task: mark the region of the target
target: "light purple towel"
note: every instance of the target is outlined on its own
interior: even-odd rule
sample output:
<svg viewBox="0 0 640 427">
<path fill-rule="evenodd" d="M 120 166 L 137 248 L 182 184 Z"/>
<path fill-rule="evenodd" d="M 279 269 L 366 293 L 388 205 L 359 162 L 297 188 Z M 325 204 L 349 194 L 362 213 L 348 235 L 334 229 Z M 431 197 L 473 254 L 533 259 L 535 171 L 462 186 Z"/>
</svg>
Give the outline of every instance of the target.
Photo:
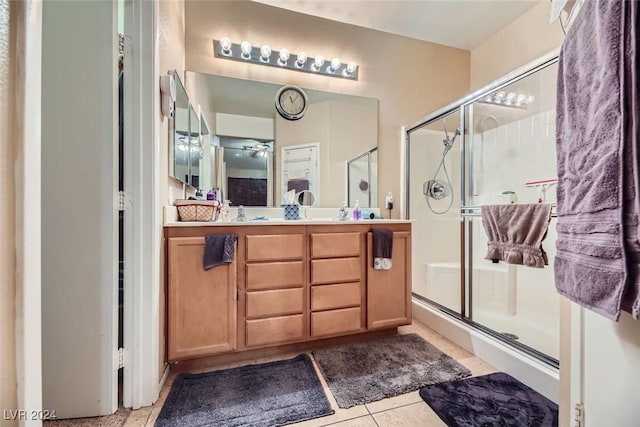
<svg viewBox="0 0 640 427">
<path fill-rule="evenodd" d="M 621 308 L 628 311 L 637 319 L 640 314 L 639 290 L 640 252 L 638 219 L 639 215 L 637 134 L 640 130 L 638 125 L 637 46 L 638 6 L 636 2 L 596 0 L 584 2 L 563 44 L 559 62 L 557 115 L 558 199 L 557 254 L 555 258 L 555 280 L 558 293 L 610 319 L 618 320 Z"/>
<path fill-rule="evenodd" d="M 487 205 L 481 207 L 482 222 L 488 239 L 488 251 L 485 259 L 541 268 L 548 264 L 548 258 L 542 247 L 542 242 L 546 236 L 551 216 L 551 204 L 502 204 L 500 205 Z"/>
</svg>

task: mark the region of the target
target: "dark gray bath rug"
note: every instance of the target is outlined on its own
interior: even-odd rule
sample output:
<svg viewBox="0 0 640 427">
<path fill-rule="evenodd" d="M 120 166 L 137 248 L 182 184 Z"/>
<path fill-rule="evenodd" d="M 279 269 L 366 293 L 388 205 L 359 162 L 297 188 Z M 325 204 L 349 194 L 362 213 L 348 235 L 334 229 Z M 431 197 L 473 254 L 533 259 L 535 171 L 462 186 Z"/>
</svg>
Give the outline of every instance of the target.
<svg viewBox="0 0 640 427">
<path fill-rule="evenodd" d="M 176 379 L 155 424 L 156 427 L 182 426 L 186 427 L 211 426 L 280 426 L 329 415 L 335 413 L 328 401 L 309 355 L 303 354 L 292 359 L 253 365 L 199 374 L 181 374 Z"/>
<path fill-rule="evenodd" d="M 558 406 L 554 403 L 539 393 L 505 373 L 500 372 L 482 376 L 428 386 L 420 389 L 420 396 L 449 427 L 496 426 L 531 427 L 558 427 Z"/>
<path fill-rule="evenodd" d="M 408 334 L 359 343 L 336 346 L 314 351 L 312 353 L 322 372 L 340 408 L 347 408 L 357 405 L 371 402 L 416 390 L 426 385 L 463 378 L 471 375 L 469 370 L 433 346 L 416 334 Z"/>
</svg>

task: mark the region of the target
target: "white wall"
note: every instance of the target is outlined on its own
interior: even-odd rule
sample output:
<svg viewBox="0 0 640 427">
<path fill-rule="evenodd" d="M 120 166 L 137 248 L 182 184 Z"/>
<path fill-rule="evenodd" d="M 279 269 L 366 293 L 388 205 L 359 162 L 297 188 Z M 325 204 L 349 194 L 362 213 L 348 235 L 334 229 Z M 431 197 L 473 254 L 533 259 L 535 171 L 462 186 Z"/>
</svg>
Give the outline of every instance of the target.
<svg viewBox="0 0 640 427">
<path fill-rule="evenodd" d="M 43 3 L 42 114 L 42 288 L 43 404 L 45 408 L 56 410 L 58 417 L 77 417 L 110 414 L 117 408 L 117 381 L 113 364 L 113 353 L 117 343 L 116 313 L 117 307 L 117 230 L 114 194 L 117 189 L 117 40 L 115 2 L 74 2 L 56 1 Z"/>
</svg>

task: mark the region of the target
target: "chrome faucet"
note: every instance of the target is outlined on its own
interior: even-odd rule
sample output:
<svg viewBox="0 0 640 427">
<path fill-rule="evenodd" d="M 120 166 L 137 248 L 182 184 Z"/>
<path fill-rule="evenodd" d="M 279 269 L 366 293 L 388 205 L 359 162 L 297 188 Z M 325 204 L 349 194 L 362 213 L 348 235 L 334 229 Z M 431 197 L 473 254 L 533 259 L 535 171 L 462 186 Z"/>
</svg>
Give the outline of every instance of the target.
<svg viewBox="0 0 640 427">
<path fill-rule="evenodd" d="M 340 208 L 337 216 L 336 219 L 340 221 L 344 221 L 348 220 L 348 216 L 349 214 L 347 208 L 347 203 L 345 202 L 344 201 L 341 208 Z"/>
<path fill-rule="evenodd" d="M 246 222 L 245 209 L 243 205 L 239 205 L 238 208 L 238 214 L 236 218 L 236 221 L 241 222 Z"/>
</svg>

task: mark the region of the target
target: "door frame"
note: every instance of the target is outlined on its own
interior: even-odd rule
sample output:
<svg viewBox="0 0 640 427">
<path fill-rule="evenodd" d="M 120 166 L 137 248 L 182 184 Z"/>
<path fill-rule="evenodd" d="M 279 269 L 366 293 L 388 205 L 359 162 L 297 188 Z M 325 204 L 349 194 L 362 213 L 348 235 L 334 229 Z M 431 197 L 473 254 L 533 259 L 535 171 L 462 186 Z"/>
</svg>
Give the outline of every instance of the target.
<svg viewBox="0 0 640 427">
<path fill-rule="evenodd" d="M 42 2 L 33 0 L 26 0 L 22 2 L 10 2 L 10 25 L 16 25 L 17 43 L 15 57 L 8 59 L 18 65 L 15 77 L 16 89 L 15 130 L 16 134 L 15 189 L 15 235 L 16 251 L 15 350 L 17 391 L 17 406 L 27 414 L 42 410 L 42 332 L 41 319 L 42 309 L 41 296 L 42 292 L 41 279 L 41 201 L 39 195 L 41 191 L 41 94 L 42 48 Z M 38 425 L 40 420 L 30 419 L 19 423 L 23 425 Z"/>
<path fill-rule="evenodd" d="M 159 96 L 158 84 L 159 68 L 157 48 L 158 3 L 142 0 L 126 0 L 124 4 L 125 10 L 124 141 L 124 190 L 125 194 L 124 257 L 124 378 L 123 405 L 134 409 L 152 405 L 158 398 L 160 386 L 160 314 L 160 260 L 162 227 L 160 189 Z"/>
</svg>

